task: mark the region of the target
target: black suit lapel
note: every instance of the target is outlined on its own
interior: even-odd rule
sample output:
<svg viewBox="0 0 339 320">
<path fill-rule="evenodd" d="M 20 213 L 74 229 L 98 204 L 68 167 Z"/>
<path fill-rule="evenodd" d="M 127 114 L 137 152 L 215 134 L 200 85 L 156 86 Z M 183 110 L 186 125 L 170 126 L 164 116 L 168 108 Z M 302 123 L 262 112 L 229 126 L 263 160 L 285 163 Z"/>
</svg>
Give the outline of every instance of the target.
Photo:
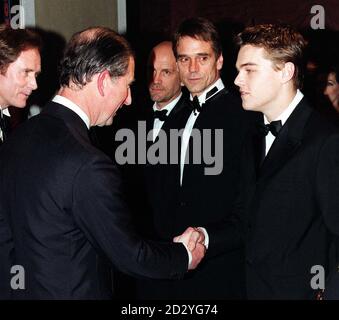
<svg viewBox="0 0 339 320">
<path fill-rule="evenodd" d="M 301 144 L 303 133 L 304 128 L 310 115 L 312 111 L 308 105 L 305 99 L 302 100 L 295 109 L 290 116 L 281 130 L 279 134 L 272 145 L 264 161 L 259 172 L 259 180 L 269 176 L 273 174 L 285 164 L 288 160 L 295 152 Z"/>
<path fill-rule="evenodd" d="M 80 141 L 91 144 L 89 135 L 89 131 L 86 125 L 79 115 L 70 109 L 58 103 L 50 102 L 43 108 L 42 114 L 46 114 L 53 117 L 58 118 L 64 121 L 71 133 Z"/>
<path fill-rule="evenodd" d="M 221 89 L 219 92 L 209 99 L 202 105 L 202 109 L 195 122 L 193 128 L 199 128 L 200 126 L 201 121 L 204 121 L 204 117 L 201 117 L 201 115 L 208 111 L 209 108 L 213 108 L 214 105 L 215 107 L 215 100 L 220 98 L 220 96 L 225 95 L 229 92 L 228 91 L 226 88 Z M 191 112 L 190 113 L 191 115 Z"/>
</svg>

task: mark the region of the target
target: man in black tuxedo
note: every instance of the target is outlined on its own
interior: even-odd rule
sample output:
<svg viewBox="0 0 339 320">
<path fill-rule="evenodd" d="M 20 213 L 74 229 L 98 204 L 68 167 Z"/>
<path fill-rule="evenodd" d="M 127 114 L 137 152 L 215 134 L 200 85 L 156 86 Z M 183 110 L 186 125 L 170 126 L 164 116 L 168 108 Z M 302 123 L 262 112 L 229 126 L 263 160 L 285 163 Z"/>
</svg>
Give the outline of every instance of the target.
<svg viewBox="0 0 339 320">
<path fill-rule="evenodd" d="M 220 78 L 220 73 L 223 63 L 223 58 L 218 34 L 212 23 L 205 19 L 199 18 L 185 20 L 179 27 L 174 36 L 173 47 L 176 58 L 181 80 L 190 92 L 190 105 L 191 109 L 186 118 L 183 125 L 184 130 L 180 149 L 180 162 L 177 168 L 175 191 L 171 193 L 177 195 L 172 200 L 173 209 L 168 210 L 168 215 L 162 219 L 162 237 L 170 238 L 190 225 L 200 228 L 206 238 L 202 237 L 199 241 L 204 242 L 208 247 L 206 258 L 198 269 L 180 281 L 170 281 L 162 289 L 162 297 L 176 299 L 240 299 L 244 297 L 245 277 L 243 248 L 240 242 L 238 247 L 229 251 L 224 249 L 223 245 L 217 245 L 221 241 L 220 234 L 215 233 L 219 225 L 228 215 L 236 194 L 236 188 L 239 172 L 239 161 L 244 138 L 247 127 L 247 120 L 239 98 L 224 86 L 223 82 Z M 206 157 L 210 149 L 214 159 Z"/>
<path fill-rule="evenodd" d="M 249 299 L 314 299 L 326 280 L 321 274 L 315 274 L 311 267 L 323 268 L 327 279 L 332 271 L 336 271 L 336 237 L 339 233 L 339 205 L 338 201 L 339 183 L 339 133 L 333 126 L 312 109 L 300 90 L 302 75 L 302 65 L 305 42 L 301 34 L 287 26 L 260 25 L 247 28 L 236 37 L 240 48 L 236 64 L 239 73 L 234 82 L 239 86 L 244 110 L 262 112 L 264 120 L 252 132 L 248 138 L 244 152 L 242 199 L 239 203 L 243 213 L 241 220 L 246 239 L 247 294 Z"/>
<path fill-rule="evenodd" d="M 164 41 L 153 48 L 149 58 L 148 65 L 149 92 L 151 99 L 154 103 L 146 119 L 146 129 L 148 133 L 152 131 L 152 141 L 148 141 L 148 151 L 151 148 L 158 149 L 153 153 L 157 157 L 159 154 L 159 160 L 163 157 L 167 161 L 156 163 L 149 159 L 143 171 L 149 200 L 152 208 L 155 227 L 155 231 L 158 237 L 167 239 L 168 240 L 173 238 L 163 235 L 164 223 L 170 213 L 171 202 L 175 196 L 171 193 L 174 192 L 173 183 L 177 182 L 178 165 L 178 161 L 172 163 L 170 158 L 173 152 L 170 147 L 172 130 L 179 130 L 183 128 L 187 117 L 190 112 L 186 99 L 186 95 L 181 90 L 181 83 L 175 57 L 172 48 L 172 43 L 168 41 Z M 178 160 L 180 150 L 176 149 L 176 159 Z M 163 139 L 167 139 L 165 145 L 162 145 Z M 165 156 L 160 154 L 166 152 Z M 165 226 L 165 233 L 168 227 Z"/>
<path fill-rule="evenodd" d="M 14 263 L 24 268 L 24 285 L 13 291 L 14 298 L 23 299 L 107 299 L 112 297 L 112 289 L 110 281 L 110 262 L 126 273 L 152 278 L 180 278 L 189 269 L 195 268 L 204 255 L 204 246 L 194 241 L 189 242 L 188 236 L 193 229 L 189 229 L 184 235 L 182 243 L 159 243 L 143 240 L 134 231 L 125 205 L 120 174 L 115 165 L 100 151 L 91 145 L 87 130 L 92 126 L 110 124 L 117 110 L 125 104 L 131 104 L 130 86 L 134 78 L 134 57 L 129 45 L 125 39 L 108 28 L 96 27 L 77 33 L 71 38 L 62 61 L 60 79 L 61 89 L 40 115 L 32 118 L 15 131 L 0 151 L 0 209 L 10 224 L 15 248 Z M 199 233 L 194 231 L 197 239 Z"/>
<path fill-rule="evenodd" d="M 39 37 L 31 31 L 24 29 L 15 29 L 2 25 L 0 28 L 0 147 L 7 138 L 10 131 L 10 115 L 8 109 L 9 106 L 20 108 L 25 107 L 27 99 L 32 92 L 37 88 L 36 77 L 41 68 L 40 53 L 41 42 Z M 0 211 L 0 246 L 1 250 L 0 255 L 0 299 L 8 299 L 10 290 L 9 285 L 9 271 L 12 265 L 9 259 L 9 254 L 11 247 L 9 239 L 10 235 L 8 223 Z"/>
<path fill-rule="evenodd" d="M 179 130 L 183 128 L 188 114 L 190 110 L 186 102 L 186 96 L 181 90 L 181 83 L 175 57 L 173 51 L 171 41 L 164 41 L 155 46 L 151 52 L 148 61 L 148 77 L 149 83 L 148 87 L 151 100 L 154 102 L 153 107 L 148 109 L 145 117 L 146 127 L 146 133 L 152 137 L 147 142 L 147 150 L 156 149 L 154 160 L 148 159 L 147 164 L 137 166 L 141 177 L 138 182 L 135 178 L 135 172 L 130 180 L 138 184 L 137 190 L 144 189 L 145 193 L 137 205 L 137 215 L 139 222 L 138 224 L 147 235 L 155 239 L 159 239 L 167 241 L 171 241 L 173 237 L 168 231 L 168 226 L 166 222 L 172 214 L 171 208 L 173 199 L 176 197 L 173 193 L 177 190 L 173 187 L 178 181 L 178 162 L 172 163 L 170 160 L 171 152 L 170 148 L 171 130 Z M 143 299 L 158 299 L 161 297 L 166 297 L 162 283 L 166 283 L 166 281 L 141 280 L 137 282 L 137 297 Z M 141 215 L 140 202 L 142 201 L 147 202 Z M 144 182 L 144 188 L 140 188 L 140 181 Z M 176 158 L 178 159 L 179 151 L 177 148 Z M 144 209 L 150 207 L 150 211 Z M 162 162 L 157 162 L 161 159 Z"/>
</svg>

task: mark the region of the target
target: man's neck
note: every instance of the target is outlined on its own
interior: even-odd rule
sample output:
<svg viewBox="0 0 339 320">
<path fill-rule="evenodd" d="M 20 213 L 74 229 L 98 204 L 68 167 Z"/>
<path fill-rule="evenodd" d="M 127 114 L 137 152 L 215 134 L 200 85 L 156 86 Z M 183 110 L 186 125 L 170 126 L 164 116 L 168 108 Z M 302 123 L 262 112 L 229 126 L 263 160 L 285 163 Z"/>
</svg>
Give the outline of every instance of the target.
<svg viewBox="0 0 339 320">
<path fill-rule="evenodd" d="M 90 99 L 87 99 L 87 98 L 83 91 L 80 94 L 81 89 L 77 90 L 71 89 L 67 87 L 64 87 L 59 90 L 58 95 L 62 96 L 66 98 L 75 104 L 87 115 L 89 119 L 91 119 L 90 110 L 87 106 L 90 105 Z"/>
<path fill-rule="evenodd" d="M 181 93 L 181 91 L 179 92 L 168 101 L 164 102 L 156 102 L 155 105 L 157 110 L 161 110 L 167 106 L 178 97 Z"/>
<path fill-rule="evenodd" d="M 266 106 L 264 111 L 263 112 L 265 116 L 269 122 L 274 121 L 285 111 L 293 100 L 296 95 L 297 91 L 298 90 L 294 89 L 292 90 L 286 90 L 286 92 L 281 92 L 277 98 L 268 105 Z"/>
</svg>

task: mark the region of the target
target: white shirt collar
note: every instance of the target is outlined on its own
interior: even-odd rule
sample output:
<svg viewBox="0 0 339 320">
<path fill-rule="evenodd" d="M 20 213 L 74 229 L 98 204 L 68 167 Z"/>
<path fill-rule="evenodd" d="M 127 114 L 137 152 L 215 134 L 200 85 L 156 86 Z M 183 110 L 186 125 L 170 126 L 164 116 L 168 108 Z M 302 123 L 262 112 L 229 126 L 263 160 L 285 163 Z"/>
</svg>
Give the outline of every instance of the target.
<svg viewBox="0 0 339 320">
<path fill-rule="evenodd" d="M 90 122 L 89 118 L 85 112 L 77 105 L 73 102 L 64 96 L 56 95 L 52 100 L 52 101 L 60 104 L 70 109 L 76 113 L 84 122 L 89 130 L 90 127 Z"/>
<path fill-rule="evenodd" d="M 8 117 L 12 116 L 10 115 L 8 107 L 7 107 L 3 109 L 1 109 L 0 107 L 1 111 L 2 114 L 8 116 Z"/>
<path fill-rule="evenodd" d="M 170 115 L 169 114 L 175 106 L 181 97 L 182 95 L 182 93 L 180 93 L 176 98 L 161 109 L 158 109 L 157 107 L 157 103 L 155 102 L 153 106 L 153 111 L 164 110 L 168 111 L 167 112 L 166 115 Z"/>
<path fill-rule="evenodd" d="M 300 90 L 298 88 L 295 96 L 289 105 L 277 118 L 272 121 L 275 121 L 280 120 L 282 123 L 283 126 L 287 120 L 304 96 Z M 264 114 L 264 118 L 265 124 L 268 124 L 269 122 Z"/>
<path fill-rule="evenodd" d="M 206 102 L 206 94 L 214 87 L 217 87 L 218 91 L 217 91 L 207 99 L 208 100 L 216 94 L 225 87 L 220 77 L 219 79 L 207 88 L 200 94 L 198 98 L 199 100 L 200 105 L 201 105 Z M 192 101 L 193 99 L 192 95 L 190 95 L 190 100 Z"/>
</svg>

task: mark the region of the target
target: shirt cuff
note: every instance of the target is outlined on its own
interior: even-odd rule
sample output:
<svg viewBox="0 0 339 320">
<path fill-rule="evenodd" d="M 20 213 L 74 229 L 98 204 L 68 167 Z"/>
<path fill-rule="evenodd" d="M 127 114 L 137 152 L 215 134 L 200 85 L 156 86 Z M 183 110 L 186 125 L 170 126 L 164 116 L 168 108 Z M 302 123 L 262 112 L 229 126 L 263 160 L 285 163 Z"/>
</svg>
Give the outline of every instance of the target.
<svg viewBox="0 0 339 320">
<path fill-rule="evenodd" d="M 205 228 L 201 227 L 198 227 L 198 229 L 199 229 L 204 233 L 205 239 L 205 240 L 204 244 L 207 251 L 209 244 L 209 236 Z"/>
<path fill-rule="evenodd" d="M 190 251 L 185 243 L 181 242 L 185 247 L 187 251 L 188 255 L 188 270 L 190 266 L 192 261 L 192 255 Z"/>
</svg>

